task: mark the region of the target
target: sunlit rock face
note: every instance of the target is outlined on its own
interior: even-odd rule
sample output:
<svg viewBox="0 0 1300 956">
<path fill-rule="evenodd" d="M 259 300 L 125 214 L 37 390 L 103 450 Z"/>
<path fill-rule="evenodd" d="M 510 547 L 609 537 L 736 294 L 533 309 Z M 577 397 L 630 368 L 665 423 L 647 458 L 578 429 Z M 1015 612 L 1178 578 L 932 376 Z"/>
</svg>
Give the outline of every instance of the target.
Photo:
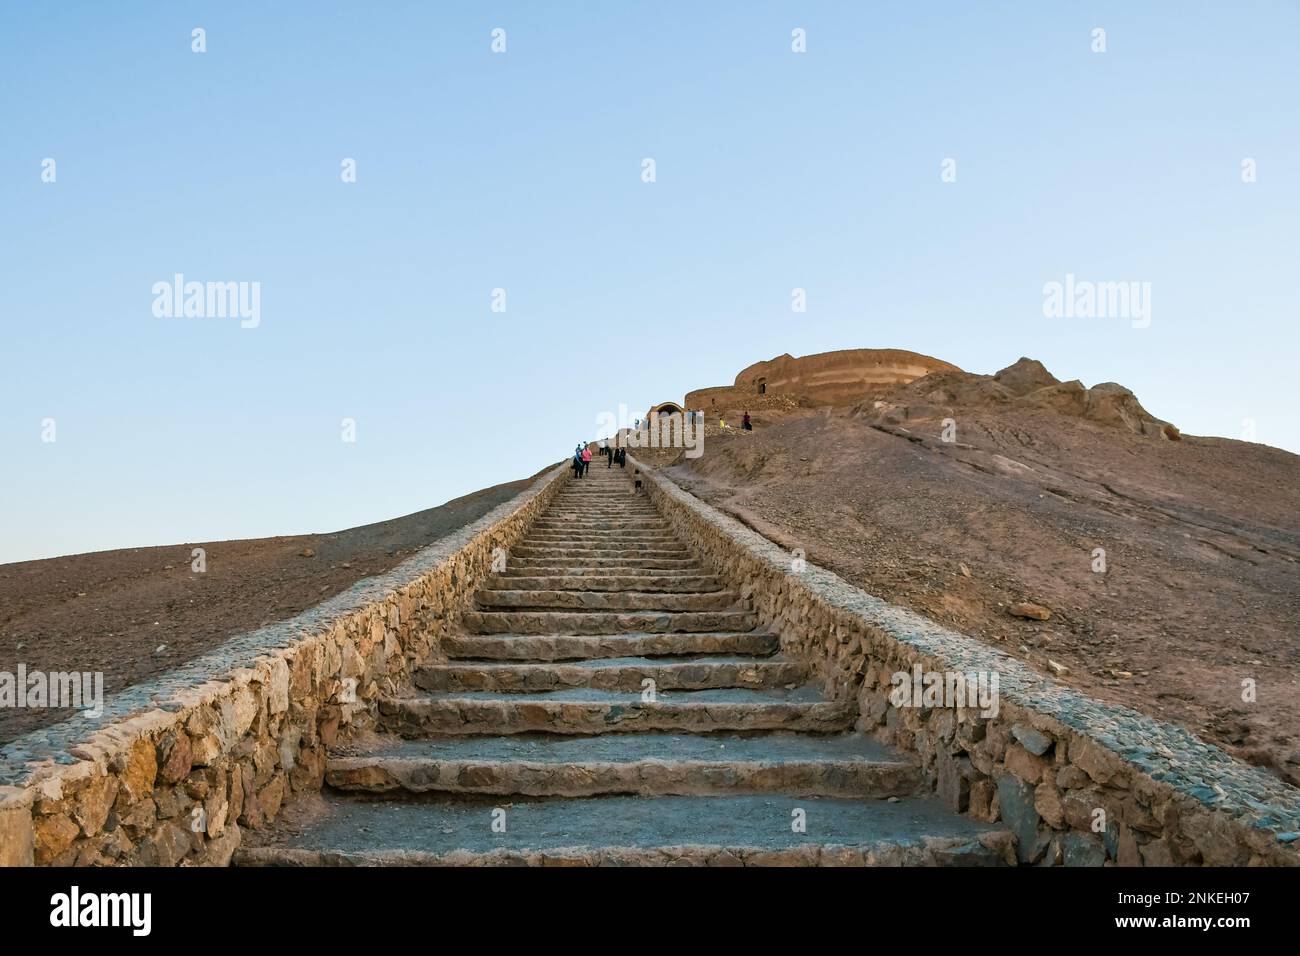
<svg viewBox="0 0 1300 956">
<path fill-rule="evenodd" d="M 696 390 L 686 395 L 686 407 L 702 409 L 730 406 L 747 398 L 778 395 L 834 405 L 859 401 L 881 389 L 910 382 L 933 372 L 961 370 L 949 363 L 914 352 L 890 349 L 855 349 L 822 353 L 796 358 L 788 354 L 749 366 L 737 375 L 734 385 Z"/>
</svg>

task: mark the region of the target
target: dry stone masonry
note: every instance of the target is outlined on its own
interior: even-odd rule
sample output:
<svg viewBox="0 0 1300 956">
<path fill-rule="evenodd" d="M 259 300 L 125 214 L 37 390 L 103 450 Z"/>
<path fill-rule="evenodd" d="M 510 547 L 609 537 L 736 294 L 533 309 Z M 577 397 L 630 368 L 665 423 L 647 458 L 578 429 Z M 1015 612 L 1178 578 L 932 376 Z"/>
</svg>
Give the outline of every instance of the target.
<svg viewBox="0 0 1300 956">
<path fill-rule="evenodd" d="M 1004 653 L 877 598 L 820 567 L 792 560 L 792 555 L 658 475 L 649 474 L 646 488 L 671 528 L 693 544 L 705 566 L 749 603 L 763 626 L 779 636 L 783 653 L 814 666 L 830 699 L 854 701 L 858 728 L 880 741 L 918 756 L 925 776 L 948 807 L 982 821 L 999 822 L 1016 833 L 1018 858 L 1025 863 L 1081 865 L 1296 865 L 1300 860 L 1300 792 L 1264 771 L 1246 765 L 1181 728 L 1083 696 Z M 996 717 L 959 707 L 901 707 L 891 704 L 892 676 L 920 669 L 926 673 L 998 674 L 1000 704 Z"/>
<path fill-rule="evenodd" d="M 582 863 L 815 864 L 1001 863 L 1015 860 L 1009 832 L 952 813 L 924 789 L 918 763 L 851 729 L 858 714 L 851 698 L 827 698 L 813 685 L 807 660 L 784 655 L 737 592 L 702 567 L 698 557 L 621 471 L 596 461 L 586 478 L 570 479 L 512 552 L 508 567 L 476 592 L 474 606 L 414 674 L 414 688 L 379 698 L 381 735 L 333 749 L 326 766 L 327 793 L 280 832 L 266 831 L 236 857 L 245 865 Z"/>
<path fill-rule="evenodd" d="M 0 747 L 0 865 L 208 865 L 588 863 L 823 864 L 1274 865 L 1300 861 L 1300 802 L 1294 789 L 1169 725 L 1083 697 L 1008 656 L 859 590 L 823 569 L 797 562 L 775 545 L 644 468 L 645 493 L 634 494 L 626 472 L 594 461 L 586 479 L 557 468 L 512 501 L 406 562 L 291 620 L 242 636 L 160 679 L 116 694 L 97 723 L 78 717 Z M 891 697 L 893 674 L 924 672 L 998 673 L 997 713 L 956 705 L 900 706 Z"/>
<path fill-rule="evenodd" d="M 469 606 L 473 588 L 488 577 L 493 560 L 506 553 L 558 492 L 565 469 L 557 468 L 516 498 L 381 576 L 368 579 L 298 617 L 243 635 L 159 679 L 114 694 L 99 721 L 76 717 L 0 746 L 0 865 L 226 865 L 246 834 L 274 821 L 288 800 L 321 787 L 328 748 L 374 726 L 379 696 L 409 685 L 414 671 Z"/>
</svg>

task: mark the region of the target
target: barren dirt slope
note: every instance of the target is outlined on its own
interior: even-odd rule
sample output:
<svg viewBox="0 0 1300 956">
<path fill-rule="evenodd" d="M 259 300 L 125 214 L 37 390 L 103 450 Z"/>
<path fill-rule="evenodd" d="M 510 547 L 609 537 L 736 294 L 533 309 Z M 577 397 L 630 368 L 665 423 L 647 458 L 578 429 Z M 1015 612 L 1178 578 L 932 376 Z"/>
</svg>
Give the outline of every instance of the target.
<svg viewBox="0 0 1300 956">
<path fill-rule="evenodd" d="M 756 417 L 756 431 L 708 437 L 703 457 L 672 466 L 667 474 L 703 498 L 881 597 L 903 604 L 1049 671 L 1049 660 L 1067 669 L 1061 679 L 1089 693 L 1176 723 L 1300 785 L 1300 458 L 1274 448 L 1222 439 L 1153 437 L 1177 432 L 1155 427 L 1098 422 L 1055 408 L 1061 391 L 1052 385 L 1052 402 L 963 401 L 962 388 L 946 392 L 923 380 L 875 401 L 844 408 L 798 409 Z M 1013 617 L 1007 607 L 1021 601 L 1040 602 L 1053 612 L 1045 623 Z M 945 417 L 954 419 L 956 442 L 940 441 Z M 1243 680 L 1257 685 L 1257 701 L 1243 702 Z M 1105 549 L 1106 571 L 1094 572 L 1097 548 Z"/>
<path fill-rule="evenodd" d="M 332 533 L 116 550 L 0 565 L 0 671 L 14 674 L 20 661 L 31 671 L 103 671 L 106 694 L 159 674 L 201 654 L 235 634 L 294 615 L 363 579 L 386 571 L 420 549 L 470 523 L 530 485 L 531 478 L 487 488 L 424 511 L 391 520 Z M 68 710 L 0 709 L 0 743 L 68 716 Z M 191 551 L 197 546 L 206 549 L 206 572 L 191 570 Z"/>
</svg>

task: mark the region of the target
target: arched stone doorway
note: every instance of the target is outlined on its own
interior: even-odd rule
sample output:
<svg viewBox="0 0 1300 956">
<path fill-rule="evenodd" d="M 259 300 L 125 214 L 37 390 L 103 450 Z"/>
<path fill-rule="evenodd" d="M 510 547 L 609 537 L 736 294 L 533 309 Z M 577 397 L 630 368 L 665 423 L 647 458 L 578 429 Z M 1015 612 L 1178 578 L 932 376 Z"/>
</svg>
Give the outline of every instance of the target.
<svg viewBox="0 0 1300 956">
<path fill-rule="evenodd" d="M 651 407 L 647 413 L 647 419 L 657 416 L 663 416 L 675 414 L 681 415 L 685 412 L 682 407 L 676 403 L 672 402 L 664 402 Z"/>
</svg>

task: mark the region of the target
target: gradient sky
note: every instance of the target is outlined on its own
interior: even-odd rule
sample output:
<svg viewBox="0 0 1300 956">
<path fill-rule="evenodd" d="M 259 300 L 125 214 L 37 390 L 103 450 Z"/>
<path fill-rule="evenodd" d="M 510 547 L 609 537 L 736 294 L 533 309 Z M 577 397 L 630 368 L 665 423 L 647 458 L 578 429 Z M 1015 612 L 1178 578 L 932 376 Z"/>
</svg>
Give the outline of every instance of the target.
<svg viewBox="0 0 1300 956">
<path fill-rule="evenodd" d="M 1262 442 L 1300 452 L 1296 365 L 1300 207 L 1300 13 L 1295 3 L 658 3 L 61 3 L 0 6 L 0 197 L 4 302 L 0 350 L 0 562 L 101 549 L 341 529 L 422 509 L 558 461 L 620 402 L 637 411 L 696 387 L 725 384 L 752 361 L 851 347 L 909 348 L 988 374 L 1028 354 L 1062 378 L 1127 384 L 1151 412 L 1192 433 L 1238 437 L 1250 417 Z M 179 272 L 194 280 L 261 282 L 261 326 L 242 330 L 237 319 L 155 318 L 151 286 Z M 1043 317 L 1043 285 L 1065 277 L 1152 283 L 1152 323 Z M 807 288 L 808 313 L 791 313 L 791 288 Z M 790 52 L 792 28 L 807 29 L 808 53 Z M 507 53 L 489 51 L 492 28 L 507 30 Z M 207 53 L 190 52 L 192 28 L 207 30 Z M 957 159 L 957 183 L 939 181 L 944 158 Z M 343 158 L 357 159 L 357 183 L 340 181 Z M 1092 28 L 1107 30 L 1107 52 L 1090 51 Z M 657 183 L 641 182 L 642 158 L 656 159 Z M 507 289 L 507 313 L 489 310 L 495 287 Z M 341 441 L 341 419 L 356 419 L 356 443 Z M 1241 183 L 1245 157 L 1257 161 L 1258 182 Z M 57 160 L 57 182 L 40 181 L 44 158 Z M 45 418 L 56 420 L 57 441 L 41 441 Z"/>
</svg>

